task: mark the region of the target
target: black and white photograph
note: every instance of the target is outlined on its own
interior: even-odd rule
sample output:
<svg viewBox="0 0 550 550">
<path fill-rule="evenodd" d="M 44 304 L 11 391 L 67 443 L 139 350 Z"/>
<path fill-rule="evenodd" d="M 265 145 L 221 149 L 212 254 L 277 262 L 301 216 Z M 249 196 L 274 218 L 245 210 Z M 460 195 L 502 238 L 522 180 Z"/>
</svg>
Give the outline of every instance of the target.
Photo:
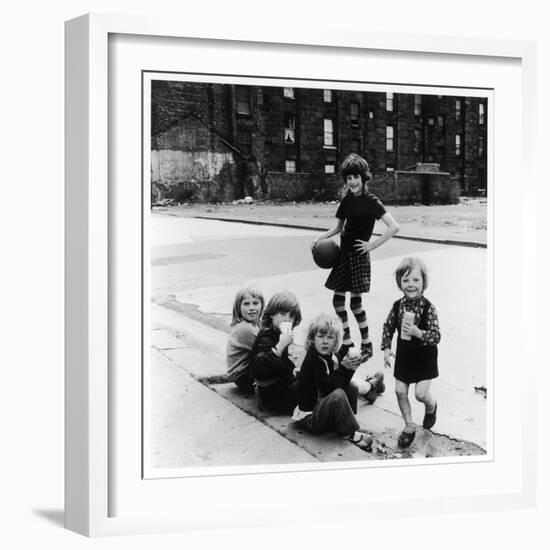
<svg viewBox="0 0 550 550">
<path fill-rule="evenodd" d="M 482 461 L 493 459 L 493 413 L 491 217 L 492 198 L 491 163 L 491 90 L 352 82 L 153 72 L 143 72 L 143 106 L 143 444 L 144 478 L 169 477 L 214 473 L 335 468 Z"/>
</svg>

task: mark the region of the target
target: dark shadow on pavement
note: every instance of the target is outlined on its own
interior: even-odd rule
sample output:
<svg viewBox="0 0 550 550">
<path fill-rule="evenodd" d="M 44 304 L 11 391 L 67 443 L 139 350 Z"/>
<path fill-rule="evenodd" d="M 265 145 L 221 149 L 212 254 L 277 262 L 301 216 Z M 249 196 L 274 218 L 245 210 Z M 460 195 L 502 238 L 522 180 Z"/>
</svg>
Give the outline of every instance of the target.
<svg viewBox="0 0 550 550">
<path fill-rule="evenodd" d="M 45 510 L 33 510 L 34 514 L 50 522 L 59 527 L 64 527 L 64 510 L 60 509 L 49 509 Z"/>
</svg>

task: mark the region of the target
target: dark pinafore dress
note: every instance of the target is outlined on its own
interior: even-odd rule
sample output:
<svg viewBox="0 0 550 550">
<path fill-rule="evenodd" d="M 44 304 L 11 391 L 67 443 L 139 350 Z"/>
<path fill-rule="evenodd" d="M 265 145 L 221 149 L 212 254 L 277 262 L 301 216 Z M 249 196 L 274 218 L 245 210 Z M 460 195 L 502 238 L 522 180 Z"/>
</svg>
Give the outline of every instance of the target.
<svg viewBox="0 0 550 550">
<path fill-rule="evenodd" d="M 403 340 L 401 337 L 401 323 L 399 317 L 399 306 L 401 300 L 397 300 L 393 306 L 393 311 L 397 324 L 398 335 L 395 360 L 394 375 L 396 379 L 407 384 L 416 383 L 425 380 L 430 380 L 438 377 L 438 349 L 436 344 L 425 344 L 418 339 L 413 337 L 409 340 Z M 428 330 L 428 313 L 432 304 L 424 297 L 425 304 L 420 315 L 420 319 L 415 318 L 415 322 L 420 330 Z"/>
</svg>

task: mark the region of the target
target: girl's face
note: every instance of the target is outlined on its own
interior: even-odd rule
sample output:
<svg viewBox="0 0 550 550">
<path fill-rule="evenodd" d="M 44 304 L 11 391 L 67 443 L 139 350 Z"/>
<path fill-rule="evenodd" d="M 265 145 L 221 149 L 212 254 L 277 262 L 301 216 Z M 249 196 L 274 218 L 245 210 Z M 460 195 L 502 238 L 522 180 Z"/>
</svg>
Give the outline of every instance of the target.
<svg viewBox="0 0 550 550">
<path fill-rule="evenodd" d="M 352 194 L 356 196 L 361 195 L 363 191 L 363 183 L 360 175 L 348 174 L 345 180 L 348 187 Z"/>
<path fill-rule="evenodd" d="M 249 294 L 245 294 L 241 303 L 240 310 L 241 315 L 244 320 L 250 323 L 256 323 L 258 320 L 261 313 L 261 303 L 260 299 L 254 297 Z"/>
<path fill-rule="evenodd" d="M 280 332 L 280 324 L 284 322 L 290 322 L 293 326 L 295 318 L 293 314 L 289 312 L 278 312 L 272 316 L 272 324 L 273 328 L 274 328 Z"/>
<path fill-rule="evenodd" d="M 402 276 L 401 281 L 401 289 L 407 299 L 411 300 L 417 298 L 421 296 L 423 291 L 423 279 L 422 274 L 420 268 L 416 267 L 409 272 Z"/>
<path fill-rule="evenodd" d="M 314 346 L 317 353 L 323 356 L 330 355 L 334 350 L 336 342 L 336 335 L 328 331 L 317 331 L 317 332 L 314 338 Z"/>
</svg>

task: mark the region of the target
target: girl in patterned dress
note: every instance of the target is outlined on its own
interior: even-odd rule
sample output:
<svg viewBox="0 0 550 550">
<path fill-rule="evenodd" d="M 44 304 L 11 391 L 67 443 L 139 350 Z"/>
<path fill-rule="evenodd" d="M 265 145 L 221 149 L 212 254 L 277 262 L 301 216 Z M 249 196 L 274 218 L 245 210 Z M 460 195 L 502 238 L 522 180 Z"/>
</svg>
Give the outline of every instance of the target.
<svg viewBox="0 0 550 550">
<path fill-rule="evenodd" d="M 384 325 L 381 348 L 384 352 L 384 363 L 386 367 L 391 367 L 390 357 L 395 356 L 394 376 L 396 380 L 395 390 L 399 406 L 406 426 L 399 437 L 398 443 L 402 447 L 408 447 L 415 437 L 416 427 L 412 420 L 411 406 L 408 398 L 409 386 L 415 383 L 415 398 L 425 405 L 425 415 L 423 421 L 423 428 L 431 429 L 436 422 L 437 404 L 430 391 L 431 381 L 438 376 L 437 345 L 441 339 L 437 312 L 434 306 L 423 294 L 428 284 L 427 266 L 420 258 L 408 257 L 401 261 L 395 273 L 396 284 L 405 296 L 394 303 Z M 396 354 L 391 351 L 392 338 L 396 330 L 398 331 Z"/>
<path fill-rule="evenodd" d="M 367 361 L 372 355 L 373 349 L 369 334 L 367 318 L 362 302 L 362 294 L 370 291 L 371 269 L 370 252 L 384 244 L 399 231 L 399 227 L 392 215 L 388 213 L 379 199 L 368 191 L 368 184 L 372 178 L 367 161 L 357 154 L 350 154 L 344 160 L 339 169 L 347 189 L 346 193 L 340 203 L 336 213 L 337 220 L 335 225 L 315 239 L 312 244 L 312 250 L 319 240 L 329 238 L 341 232 L 340 254 L 325 284 L 327 288 L 333 291 L 333 305 L 336 313 L 342 321 L 344 332 L 343 343 L 339 356 L 344 357 L 353 343 L 351 339 L 346 302 L 346 293 L 350 294 L 350 309 L 358 325 L 361 336 L 361 362 Z M 376 219 L 381 219 L 387 227 L 384 233 L 374 240 L 370 241 Z"/>
</svg>

